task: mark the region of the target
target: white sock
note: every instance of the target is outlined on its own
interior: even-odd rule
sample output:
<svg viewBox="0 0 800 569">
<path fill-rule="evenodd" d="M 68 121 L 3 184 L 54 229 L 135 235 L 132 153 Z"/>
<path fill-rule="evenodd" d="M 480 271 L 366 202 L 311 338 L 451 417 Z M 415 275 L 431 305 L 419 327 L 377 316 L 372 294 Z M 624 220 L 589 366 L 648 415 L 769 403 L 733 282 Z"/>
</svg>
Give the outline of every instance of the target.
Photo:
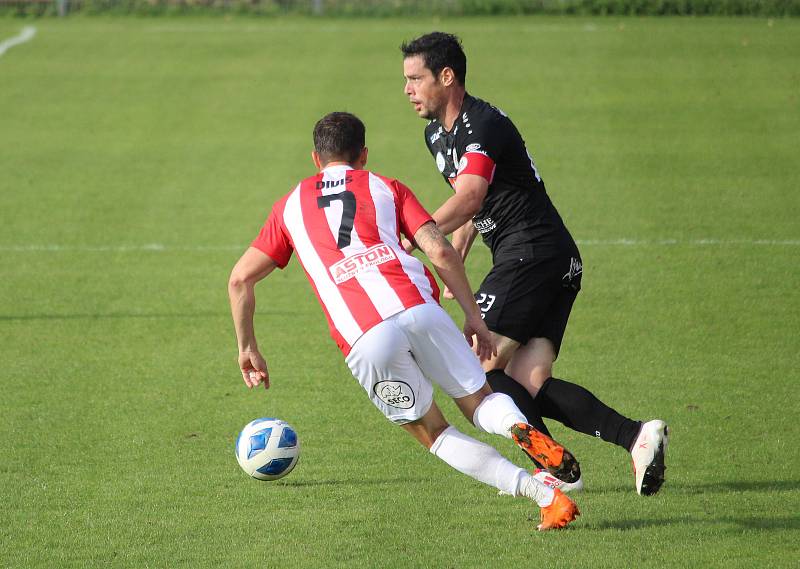
<svg viewBox="0 0 800 569">
<path fill-rule="evenodd" d="M 546 507 L 552 504 L 555 495 L 553 489 L 541 483 L 528 474 L 527 479 L 523 480 L 521 486 L 521 494 L 533 500 L 541 507 Z"/>
<path fill-rule="evenodd" d="M 501 393 L 493 393 L 489 395 L 479 404 L 474 413 L 473 422 L 475 426 L 486 432 L 503 436 L 507 438 L 511 438 L 510 428 L 517 423 L 527 423 L 527 419 L 518 408 L 512 399 L 508 395 Z"/>
<path fill-rule="evenodd" d="M 460 432 L 451 426 L 442 432 L 431 447 L 429 451 L 455 469 L 477 480 L 514 496 L 525 496 L 535 501 L 542 507 L 549 505 L 553 498 L 553 491 L 537 481 L 523 469 L 515 465 L 503 457 L 492 447 Z"/>
</svg>

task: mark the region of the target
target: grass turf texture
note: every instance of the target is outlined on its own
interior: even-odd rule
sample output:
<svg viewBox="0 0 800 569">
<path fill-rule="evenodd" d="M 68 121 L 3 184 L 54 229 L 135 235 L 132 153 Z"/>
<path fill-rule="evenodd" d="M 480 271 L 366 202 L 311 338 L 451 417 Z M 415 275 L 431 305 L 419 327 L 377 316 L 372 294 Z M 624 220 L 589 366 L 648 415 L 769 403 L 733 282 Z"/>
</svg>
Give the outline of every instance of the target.
<svg viewBox="0 0 800 569">
<path fill-rule="evenodd" d="M 512 19 L 342 21 L 81 20 L 37 22 L 38 36 L 0 57 L 0 101 L 3 148 L 0 154 L 0 362 L 1 567 L 613 567 L 639 565 L 681 567 L 791 567 L 798 558 L 800 483 L 796 334 L 800 330 L 798 196 L 800 22 L 754 20 Z M 672 426 L 667 485 L 651 500 L 634 495 L 629 458 L 620 450 L 553 424 L 554 433 L 581 458 L 588 491 L 576 497 L 584 515 L 568 532 L 536 534 L 537 508 L 522 500 L 496 497 L 494 491 L 452 471 L 374 411 L 341 360 L 297 263 L 260 284 L 257 326 L 274 384 L 270 391 L 247 392 L 239 377 L 224 285 L 231 266 L 262 223 L 273 201 L 311 171 L 310 130 L 322 113 L 346 108 L 366 120 L 372 169 L 405 180 L 432 209 L 448 195 L 422 142 L 422 126 L 404 99 L 398 43 L 435 27 L 462 34 L 469 55 L 469 90 L 507 110 L 524 135 L 557 206 L 583 247 L 585 279 L 556 372 L 577 381 L 626 414 L 641 418 L 662 417 Z M 279 416 L 296 426 L 304 448 L 297 469 L 283 481 L 262 484 L 245 478 L 233 457 L 233 442 L 242 425 L 259 416 Z M 487 249 L 477 245 L 467 266 L 475 286 L 490 265 Z M 440 395 L 447 417 L 470 435 L 477 432 Z M 21 22 L 0 19 L 0 41 L 19 33 Z M 525 466 L 510 442 L 479 435 Z"/>
</svg>

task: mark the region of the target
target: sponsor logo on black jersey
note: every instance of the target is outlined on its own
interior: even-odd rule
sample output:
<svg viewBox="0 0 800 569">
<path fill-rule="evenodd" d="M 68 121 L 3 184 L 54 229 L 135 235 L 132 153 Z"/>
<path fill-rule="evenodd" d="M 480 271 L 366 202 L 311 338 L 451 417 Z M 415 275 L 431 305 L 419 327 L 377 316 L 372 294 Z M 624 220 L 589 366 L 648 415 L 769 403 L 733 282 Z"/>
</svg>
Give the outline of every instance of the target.
<svg viewBox="0 0 800 569">
<path fill-rule="evenodd" d="M 435 159 L 436 161 L 437 168 L 438 168 L 440 172 L 444 172 L 446 164 L 445 161 L 444 155 L 440 152 L 438 152 Z"/>
<path fill-rule="evenodd" d="M 473 224 L 475 228 L 479 233 L 484 234 L 488 233 L 495 229 L 497 225 L 495 221 L 491 218 L 486 218 L 482 220 L 473 220 Z"/>
</svg>

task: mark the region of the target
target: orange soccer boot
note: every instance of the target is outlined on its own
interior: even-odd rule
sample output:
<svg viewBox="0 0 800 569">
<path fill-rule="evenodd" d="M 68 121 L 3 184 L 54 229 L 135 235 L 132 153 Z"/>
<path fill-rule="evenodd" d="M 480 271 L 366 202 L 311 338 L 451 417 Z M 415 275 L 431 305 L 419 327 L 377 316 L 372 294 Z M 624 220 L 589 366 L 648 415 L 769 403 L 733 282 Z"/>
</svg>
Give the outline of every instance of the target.
<svg viewBox="0 0 800 569">
<path fill-rule="evenodd" d="M 537 430 L 529 424 L 523 423 L 517 423 L 511 427 L 511 434 L 514 441 L 535 463 L 555 477 L 564 482 L 572 484 L 580 480 L 581 476 L 579 463 L 571 453 L 553 439 Z"/>
<path fill-rule="evenodd" d="M 541 508 L 541 523 L 536 527 L 540 531 L 563 528 L 576 519 L 580 514 L 578 507 L 571 499 L 558 489 L 555 489 L 553 501 L 549 506 Z"/>
</svg>

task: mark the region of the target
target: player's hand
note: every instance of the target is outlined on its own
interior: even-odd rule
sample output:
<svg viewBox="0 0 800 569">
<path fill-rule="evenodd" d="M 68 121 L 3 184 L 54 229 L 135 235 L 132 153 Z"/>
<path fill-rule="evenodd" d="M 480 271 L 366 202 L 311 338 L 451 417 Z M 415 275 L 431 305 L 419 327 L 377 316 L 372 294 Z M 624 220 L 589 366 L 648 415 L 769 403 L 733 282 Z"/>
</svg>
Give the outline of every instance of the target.
<svg viewBox="0 0 800 569">
<path fill-rule="evenodd" d="M 444 298 L 449 299 L 451 300 L 455 298 L 455 297 L 449 288 L 445 285 L 442 293 L 444 297 Z"/>
<path fill-rule="evenodd" d="M 406 253 L 411 254 L 416 248 L 416 246 L 409 240 L 405 238 L 401 238 L 401 245 L 405 251 Z"/>
<path fill-rule="evenodd" d="M 477 317 L 468 317 L 465 321 L 463 329 L 465 337 L 468 343 L 473 349 L 481 362 L 490 359 L 497 354 L 497 350 L 493 335 L 488 329 L 482 318 Z"/>
<path fill-rule="evenodd" d="M 253 350 L 251 351 L 244 351 L 239 353 L 238 361 L 243 379 L 248 388 L 252 388 L 258 386 L 262 381 L 266 390 L 270 387 L 269 379 L 269 375 L 266 362 L 262 355 L 257 351 Z"/>
</svg>

